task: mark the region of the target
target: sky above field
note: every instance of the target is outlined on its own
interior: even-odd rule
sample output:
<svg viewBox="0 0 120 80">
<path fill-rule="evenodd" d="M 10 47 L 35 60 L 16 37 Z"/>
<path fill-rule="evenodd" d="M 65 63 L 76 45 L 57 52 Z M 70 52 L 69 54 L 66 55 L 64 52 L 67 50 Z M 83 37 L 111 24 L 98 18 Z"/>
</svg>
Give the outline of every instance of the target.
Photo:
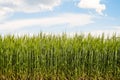
<svg viewBox="0 0 120 80">
<path fill-rule="evenodd" d="M 91 33 L 94 35 L 100 34 L 104 32 L 106 34 L 113 34 L 115 31 L 117 34 L 120 33 L 120 0 L 0 0 L 0 34 L 4 35 L 7 34 L 36 34 L 40 32 L 51 33 L 60 33 L 64 32 L 72 34 L 75 33 L 85 33 L 85 34 L 90 32 Z"/>
</svg>

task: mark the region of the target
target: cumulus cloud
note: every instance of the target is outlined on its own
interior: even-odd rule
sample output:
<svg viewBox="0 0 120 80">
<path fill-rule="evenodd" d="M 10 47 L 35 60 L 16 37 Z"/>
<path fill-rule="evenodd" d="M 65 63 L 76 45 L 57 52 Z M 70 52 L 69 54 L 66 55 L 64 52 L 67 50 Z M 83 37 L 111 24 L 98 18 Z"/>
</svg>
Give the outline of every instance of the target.
<svg viewBox="0 0 120 80">
<path fill-rule="evenodd" d="M 107 36 L 112 37 L 114 33 L 115 34 L 117 35 L 115 36 L 120 36 L 120 26 L 119 25 L 117 26 L 111 26 L 111 29 L 107 30 L 109 29 L 99 30 L 94 30 L 86 32 L 83 33 L 86 35 L 89 33 L 91 33 L 91 35 L 96 36 L 102 36 L 103 32 L 106 38 L 109 37 Z"/>
<path fill-rule="evenodd" d="M 90 15 L 86 14 L 78 14 L 70 13 L 72 14 L 68 13 L 64 13 L 66 14 L 62 14 L 55 16 L 42 18 L 26 19 L 17 20 L 4 22 L 5 23 L 0 24 L 0 30 L 5 30 L 3 31 L 9 30 L 7 31 L 12 30 L 13 30 L 25 27 L 32 26 L 42 26 L 46 27 L 46 26 L 48 27 L 57 25 L 61 25 L 62 23 L 62 25 L 66 24 L 72 27 L 79 26 L 83 26 L 88 24 L 93 23 L 93 20 L 92 20 L 94 17 Z"/>
<path fill-rule="evenodd" d="M 13 10 L 7 7 L 2 7 L 4 8 L 0 8 L 0 20 L 3 20 L 6 16 L 8 13 L 10 15 L 11 12 L 13 12 Z"/>
<path fill-rule="evenodd" d="M 118 36 L 119 38 L 120 34 L 120 27 L 119 29 L 107 30 L 96 30 L 85 32 L 66 32 L 66 34 L 70 37 L 72 37 L 76 35 L 76 33 L 79 34 L 84 34 L 85 37 L 88 36 L 89 33 L 93 36 L 95 37 L 102 36 L 104 32 L 104 37 L 107 38 L 108 37 L 112 37 L 115 33 L 117 37 Z M 31 36 L 35 34 L 37 35 L 38 33 L 31 32 L 27 31 L 22 31 L 15 33 L 14 32 L 12 33 L 20 36 L 27 34 L 29 34 L 29 36 Z M 61 35 L 64 33 L 62 32 L 44 32 L 42 33 L 48 34 Z"/>
<path fill-rule="evenodd" d="M 103 13 L 102 13 L 106 8 L 105 4 L 101 4 L 100 1 L 101 0 L 80 0 L 79 4 L 78 2 L 78 7 L 81 8 L 91 9 L 95 9 L 95 11 L 101 15 L 103 15 Z"/>
<path fill-rule="evenodd" d="M 110 37 L 112 37 L 115 33 L 117 37 L 118 35 L 119 37 L 120 32 L 120 28 L 119 30 L 100 30 L 88 32 L 85 32 L 85 35 L 88 35 L 89 32 L 91 35 L 96 37 L 97 36 L 102 36 L 103 32 L 105 37 L 105 38 Z"/>
<path fill-rule="evenodd" d="M 96 37 L 101 36 L 104 34 L 104 36 L 105 38 L 110 37 L 111 37 L 115 34 L 117 35 L 115 36 L 120 36 L 120 26 L 118 29 L 114 28 L 113 30 L 100 30 L 102 29 L 98 30 L 87 31 L 79 32 L 67 32 L 68 37 L 69 36 L 73 36 L 77 33 L 78 34 L 84 34 L 85 37 L 88 36 L 89 32 L 92 36 Z M 62 34 L 62 32 L 60 33 L 56 33 L 58 34 Z"/>
<path fill-rule="evenodd" d="M 53 8 L 59 5 L 60 5 L 61 1 L 62 0 L 0 0 L 0 17 L 1 17 L 7 14 L 12 11 L 13 12 L 19 11 L 20 12 L 27 12 L 28 13 L 37 12 L 49 10 L 53 10 Z"/>
<path fill-rule="evenodd" d="M 113 28 L 118 29 L 116 30 L 120 30 L 120 26 L 114 26 Z"/>
</svg>

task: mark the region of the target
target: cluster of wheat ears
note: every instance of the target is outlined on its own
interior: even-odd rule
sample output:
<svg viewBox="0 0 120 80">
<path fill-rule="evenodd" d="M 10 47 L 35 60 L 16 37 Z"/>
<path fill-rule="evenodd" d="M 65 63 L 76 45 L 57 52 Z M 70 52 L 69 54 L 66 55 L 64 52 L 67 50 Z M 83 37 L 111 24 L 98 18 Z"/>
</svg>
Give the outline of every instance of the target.
<svg viewBox="0 0 120 80">
<path fill-rule="evenodd" d="M 17 37 L 13 35 L 8 35 L 4 36 L 4 37 L 0 36 L 0 80 L 120 80 L 120 39 L 118 38 L 114 35 L 111 37 L 105 38 L 103 34 L 101 37 L 94 37 L 89 34 L 86 38 L 83 34 L 77 35 L 77 34 L 72 37 L 68 37 L 66 34 L 60 35 L 62 36 L 56 35 L 46 35 L 42 33 L 41 33 L 36 36 L 32 36 L 32 37 L 27 36 Z"/>
</svg>

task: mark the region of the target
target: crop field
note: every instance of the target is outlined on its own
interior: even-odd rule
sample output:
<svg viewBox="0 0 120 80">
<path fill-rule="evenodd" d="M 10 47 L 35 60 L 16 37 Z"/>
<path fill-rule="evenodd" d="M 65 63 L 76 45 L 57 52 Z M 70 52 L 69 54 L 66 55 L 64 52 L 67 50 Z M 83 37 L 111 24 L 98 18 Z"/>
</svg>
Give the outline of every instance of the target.
<svg viewBox="0 0 120 80">
<path fill-rule="evenodd" d="M 87 35 L 89 36 L 84 36 L 84 34 L 80 34 L 80 35 L 77 34 L 71 37 L 70 37 L 63 33 L 62 35 L 51 35 L 53 34 L 48 35 L 41 33 L 35 36 L 27 36 L 29 35 L 21 36 L 7 35 L 3 37 L 1 35 L 0 38 L 0 80 L 120 80 L 120 38 L 116 37 L 117 36 L 113 34 L 112 38 L 108 36 L 107 38 L 104 37 L 104 33 L 102 36 L 94 37 L 89 34 Z"/>
</svg>

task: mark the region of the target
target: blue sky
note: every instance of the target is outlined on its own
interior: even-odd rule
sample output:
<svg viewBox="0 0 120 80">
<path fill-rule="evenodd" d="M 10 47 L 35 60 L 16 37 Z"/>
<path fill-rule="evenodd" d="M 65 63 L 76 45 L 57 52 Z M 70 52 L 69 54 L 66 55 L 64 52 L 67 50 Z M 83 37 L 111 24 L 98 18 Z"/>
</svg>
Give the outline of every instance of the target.
<svg viewBox="0 0 120 80">
<path fill-rule="evenodd" d="M 70 34 L 77 33 L 81 33 L 81 32 L 86 34 L 90 32 L 91 34 L 96 35 L 102 34 L 103 32 L 106 34 L 113 34 L 115 31 L 118 35 L 120 32 L 120 11 L 119 9 L 120 5 L 120 0 L 0 0 L 0 34 L 4 35 L 7 34 L 36 34 L 42 31 L 42 32 L 49 33 L 60 33 L 65 32 Z"/>
</svg>

